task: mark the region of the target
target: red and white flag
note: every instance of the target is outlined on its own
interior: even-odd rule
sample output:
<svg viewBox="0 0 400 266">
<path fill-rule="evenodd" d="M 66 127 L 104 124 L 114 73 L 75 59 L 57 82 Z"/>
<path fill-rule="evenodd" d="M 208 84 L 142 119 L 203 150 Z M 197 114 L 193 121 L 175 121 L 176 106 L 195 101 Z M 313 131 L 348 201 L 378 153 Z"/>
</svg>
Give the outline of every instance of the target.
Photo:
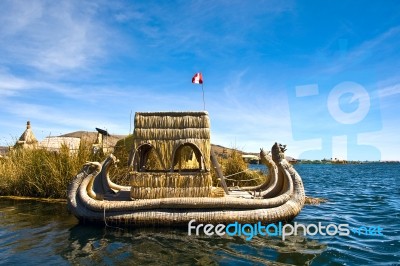
<svg viewBox="0 0 400 266">
<path fill-rule="evenodd" d="M 201 73 L 197 73 L 193 76 L 192 81 L 192 83 L 201 84 L 203 84 L 203 80 L 202 75 Z"/>
</svg>

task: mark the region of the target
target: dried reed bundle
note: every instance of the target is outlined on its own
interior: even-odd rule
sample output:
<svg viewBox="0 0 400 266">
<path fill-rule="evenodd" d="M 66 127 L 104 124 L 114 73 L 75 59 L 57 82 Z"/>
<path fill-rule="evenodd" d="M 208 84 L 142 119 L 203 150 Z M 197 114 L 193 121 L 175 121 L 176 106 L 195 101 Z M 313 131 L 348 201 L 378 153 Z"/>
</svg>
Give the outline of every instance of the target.
<svg viewBox="0 0 400 266">
<path fill-rule="evenodd" d="M 161 198 L 192 197 L 207 197 L 211 196 L 212 189 L 211 187 L 191 188 L 151 188 L 147 187 L 133 188 L 132 186 L 131 193 L 131 197 L 134 199 L 157 199 Z"/>
<path fill-rule="evenodd" d="M 225 196 L 225 192 L 223 188 L 219 187 L 213 187 L 211 193 L 211 197 L 217 198 L 218 197 L 223 197 Z"/>
<path fill-rule="evenodd" d="M 211 196 L 212 188 L 212 179 L 210 173 L 199 173 L 184 175 L 177 173 L 161 173 L 133 172 L 131 175 L 131 197 L 137 199 L 149 199 L 173 197 L 207 197 Z"/>
<path fill-rule="evenodd" d="M 138 112 L 135 116 L 135 127 L 144 128 L 182 128 L 210 128 L 210 123 L 207 112 Z"/>
</svg>

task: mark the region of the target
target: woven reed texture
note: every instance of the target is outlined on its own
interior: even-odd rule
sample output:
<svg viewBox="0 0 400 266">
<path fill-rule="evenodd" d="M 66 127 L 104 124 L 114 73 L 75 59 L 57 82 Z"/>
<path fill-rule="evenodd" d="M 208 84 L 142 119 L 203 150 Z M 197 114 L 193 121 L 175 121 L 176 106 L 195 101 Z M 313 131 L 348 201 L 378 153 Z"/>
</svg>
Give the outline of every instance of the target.
<svg viewBox="0 0 400 266">
<path fill-rule="evenodd" d="M 281 156 L 276 156 L 277 160 L 275 162 L 278 172 L 274 178 L 281 179 L 273 182 L 274 192 L 271 198 L 261 199 L 247 199 L 227 197 L 218 198 L 208 197 L 196 197 L 145 199 L 130 201 L 119 201 L 97 200 L 88 194 L 88 187 L 97 172 L 84 169 L 74 178 L 68 189 L 68 209 L 82 222 L 112 223 L 122 225 L 186 225 L 190 220 L 195 219 L 197 223 L 229 223 L 233 222 L 248 223 L 255 223 L 259 221 L 265 223 L 291 220 L 300 212 L 304 204 L 305 198 L 304 188 L 301 178 L 294 168 Z M 272 162 L 268 167 L 271 173 Z M 268 186 L 265 190 L 269 190 Z"/>
<path fill-rule="evenodd" d="M 178 173 L 158 173 L 134 172 L 131 175 L 131 197 L 134 199 L 154 199 L 159 198 L 182 197 L 207 197 L 211 196 L 212 180 L 210 173 L 199 173 L 186 175 L 182 175 Z"/>
<path fill-rule="evenodd" d="M 82 222 L 110 223 L 129 226 L 138 225 L 186 225 L 190 220 L 195 219 L 197 223 L 228 223 L 235 222 L 246 223 L 288 221 L 298 215 L 304 205 L 305 197 L 304 187 L 301 178 L 294 168 L 284 159 L 284 151 L 276 142 L 272 149 L 272 158 L 264 154 L 262 162 L 269 168 L 270 177 L 267 184 L 257 187 L 257 191 L 263 198 L 241 198 L 226 196 L 221 189 L 212 188 L 206 176 L 210 173 L 193 174 L 193 177 L 180 177 L 171 172 L 169 177 L 164 173 L 149 173 L 143 172 L 137 173 L 131 184 L 140 192 L 133 192 L 138 194 L 153 190 L 153 199 L 146 195 L 140 195 L 144 199 L 130 200 L 121 200 L 118 193 L 125 192 L 121 189 L 114 196 L 114 200 L 99 200 L 102 196 L 92 193 L 93 180 L 99 178 L 110 186 L 110 181 L 108 177 L 108 171 L 111 164 L 116 162 L 112 157 L 101 164 L 102 168 L 99 174 L 99 165 L 86 165 L 82 170 L 73 180 L 68 188 L 68 209 Z M 197 195 L 192 189 L 207 189 L 209 185 L 210 191 L 210 197 L 186 196 L 186 194 Z M 175 190 L 174 194 L 182 197 L 170 197 L 162 198 L 163 190 Z M 255 191 L 253 186 L 249 191 Z M 118 186 L 113 185 L 117 190 Z M 151 116 L 148 112 L 146 115 Z"/>
<path fill-rule="evenodd" d="M 68 209 L 82 222 L 91 222 L 104 223 L 105 219 L 109 223 L 128 226 L 133 225 L 186 225 L 190 220 L 195 219 L 197 223 L 228 223 L 235 222 L 246 223 L 287 221 L 293 219 L 300 211 L 304 203 L 304 190 L 300 176 L 292 169 L 286 169 L 281 164 L 278 169 L 284 172 L 283 176 L 290 179 L 291 189 L 285 194 L 269 199 L 249 199 L 229 198 L 225 197 L 220 199 L 216 198 L 175 198 L 129 201 L 116 202 L 100 201 L 90 198 L 86 192 L 86 187 L 92 177 L 83 172 L 77 175 L 77 176 L 70 185 L 68 191 Z"/>
<path fill-rule="evenodd" d="M 136 113 L 135 118 L 134 141 L 134 152 L 143 144 L 148 144 L 153 147 L 160 158 L 159 158 L 166 170 L 170 169 L 174 165 L 173 158 L 175 152 L 181 145 L 188 144 L 192 144 L 195 148 L 199 150 L 200 154 L 203 158 L 206 169 L 210 169 L 210 151 L 211 147 L 210 136 L 210 122 L 207 112 L 157 112 L 155 113 Z"/>
</svg>

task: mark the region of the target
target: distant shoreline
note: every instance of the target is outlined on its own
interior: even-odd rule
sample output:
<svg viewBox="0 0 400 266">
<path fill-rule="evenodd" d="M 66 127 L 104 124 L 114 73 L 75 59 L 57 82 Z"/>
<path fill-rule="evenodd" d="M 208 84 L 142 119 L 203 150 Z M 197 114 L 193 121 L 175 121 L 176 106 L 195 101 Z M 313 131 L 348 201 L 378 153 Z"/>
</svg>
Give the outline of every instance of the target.
<svg viewBox="0 0 400 266">
<path fill-rule="evenodd" d="M 399 164 L 400 162 L 400 161 L 351 161 L 337 162 L 318 160 L 300 160 L 296 163 L 299 164 L 321 164 L 334 165 L 353 164 Z"/>
</svg>

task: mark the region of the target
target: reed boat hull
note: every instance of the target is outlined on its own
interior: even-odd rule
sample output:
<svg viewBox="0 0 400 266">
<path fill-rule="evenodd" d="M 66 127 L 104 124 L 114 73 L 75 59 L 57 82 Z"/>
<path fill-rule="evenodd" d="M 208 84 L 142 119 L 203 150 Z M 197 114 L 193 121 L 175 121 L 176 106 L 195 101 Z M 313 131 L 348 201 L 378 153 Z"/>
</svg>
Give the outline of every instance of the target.
<svg viewBox="0 0 400 266">
<path fill-rule="evenodd" d="M 83 223 L 91 223 L 112 224 L 122 226 L 153 225 L 164 225 L 168 226 L 187 225 L 189 221 L 194 220 L 198 223 L 225 224 L 237 222 L 242 223 L 272 223 L 280 221 L 290 221 L 299 214 L 304 204 L 305 196 L 302 179 L 293 166 L 286 161 L 281 145 L 275 144 L 272 148 L 272 156 L 261 151 L 260 155 L 261 161 L 269 168 L 269 175 L 264 184 L 254 187 L 245 187 L 238 191 L 230 190 L 229 194 L 216 197 L 176 197 L 145 199 L 132 199 L 130 193 L 132 188 L 128 186 L 119 186 L 110 181 L 108 174 L 109 168 L 117 160 L 111 155 L 102 163 L 89 163 L 77 174 L 68 187 L 68 209 L 73 214 Z"/>
</svg>

